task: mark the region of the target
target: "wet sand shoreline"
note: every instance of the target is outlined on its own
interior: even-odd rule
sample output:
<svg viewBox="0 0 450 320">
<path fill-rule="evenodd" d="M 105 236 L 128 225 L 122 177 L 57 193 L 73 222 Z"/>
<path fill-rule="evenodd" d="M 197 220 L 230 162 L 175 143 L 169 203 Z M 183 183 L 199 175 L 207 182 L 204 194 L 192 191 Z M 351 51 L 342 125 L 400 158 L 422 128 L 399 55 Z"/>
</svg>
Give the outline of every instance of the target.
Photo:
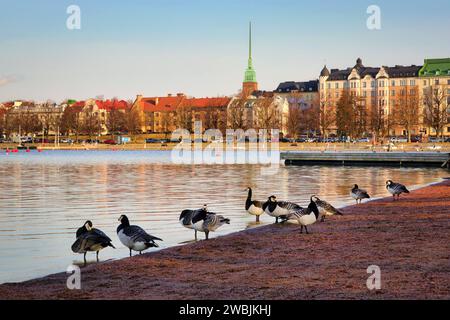
<svg viewBox="0 0 450 320">
<path fill-rule="evenodd" d="M 81 269 L 81 290 L 68 290 L 66 286 L 67 274 L 61 273 L 25 282 L 0 285 L 0 299 L 233 299 L 272 299 L 281 300 L 332 299 L 450 299 L 450 179 L 439 183 L 416 190 L 395 203 L 389 198 L 378 199 L 359 206 L 344 207 L 344 217 L 331 217 L 324 223 L 318 223 L 310 227 L 311 235 L 300 234 L 298 224 L 270 225 L 239 232 L 218 238 L 163 250 L 129 258 L 91 265 Z M 366 281 L 369 276 L 366 271 L 369 265 L 378 265 L 381 270 L 381 291 L 368 291 Z"/>
</svg>

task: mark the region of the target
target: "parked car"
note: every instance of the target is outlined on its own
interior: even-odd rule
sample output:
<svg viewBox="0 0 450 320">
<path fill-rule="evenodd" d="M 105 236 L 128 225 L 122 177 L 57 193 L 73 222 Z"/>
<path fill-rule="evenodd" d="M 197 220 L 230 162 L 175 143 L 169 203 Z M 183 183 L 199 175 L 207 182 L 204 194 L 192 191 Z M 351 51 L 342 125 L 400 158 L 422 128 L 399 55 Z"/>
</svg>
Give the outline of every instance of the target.
<svg viewBox="0 0 450 320">
<path fill-rule="evenodd" d="M 356 140 L 356 142 L 361 143 L 370 143 L 370 139 L 366 137 L 367 138 L 360 138 Z"/>
<path fill-rule="evenodd" d="M 61 139 L 60 142 L 63 143 L 72 144 L 73 142 L 73 140 L 71 139 Z"/>
<path fill-rule="evenodd" d="M 97 139 L 88 139 L 84 142 L 91 144 L 99 143 L 101 142 Z"/>
<path fill-rule="evenodd" d="M 102 142 L 105 144 L 111 145 L 115 145 L 117 144 L 115 140 L 111 139 L 109 139 Z"/>
<path fill-rule="evenodd" d="M 444 138 L 436 137 L 429 137 L 428 141 L 431 143 L 436 143 L 445 142 L 445 139 Z"/>
<path fill-rule="evenodd" d="M 25 136 L 20 138 L 21 143 L 33 143 L 33 141 L 32 137 Z"/>
<path fill-rule="evenodd" d="M 406 137 L 402 136 L 398 136 L 396 137 L 392 137 L 390 138 L 390 142 L 395 143 L 404 143 L 408 142 L 408 139 Z"/>
<path fill-rule="evenodd" d="M 147 143 L 161 143 L 161 140 L 160 139 L 148 138 L 144 141 Z"/>
<path fill-rule="evenodd" d="M 450 137 L 449 137 L 447 138 L 446 138 L 444 142 L 448 143 L 449 141 L 450 143 Z"/>
<path fill-rule="evenodd" d="M 33 141 L 36 143 L 50 143 L 50 140 L 49 139 L 37 138 Z"/>
<path fill-rule="evenodd" d="M 411 142 L 413 143 L 422 142 L 422 138 L 419 136 L 411 136 Z"/>
</svg>

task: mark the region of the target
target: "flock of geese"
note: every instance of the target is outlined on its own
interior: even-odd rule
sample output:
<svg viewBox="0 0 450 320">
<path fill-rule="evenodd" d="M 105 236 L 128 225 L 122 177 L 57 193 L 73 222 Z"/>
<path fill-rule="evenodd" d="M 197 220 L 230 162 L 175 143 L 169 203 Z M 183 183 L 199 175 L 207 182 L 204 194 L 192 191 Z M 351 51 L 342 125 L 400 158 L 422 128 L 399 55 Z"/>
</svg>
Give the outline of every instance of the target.
<svg viewBox="0 0 450 320">
<path fill-rule="evenodd" d="M 245 208 L 248 213 L 256 217 L 256 222 L 260 221 L 260 216 L 265 213 L 275 218 L 275 223 L 291 221 L 297 221 L 301 228 L 299 233 L 303 233 L 303 228 L 308 235 L 308 227 L 318 221 L 324 222 L 326 217 L 336 215 L 343 215 L 341 211 L 337 209 L 327 202 L 314 195 L 310 197 L 309 207 L 304 208 L 294 202 L 277 201 L 276 196 L 270 196 L 266 202 L 252 200 L 252 189 L 247 187 L 248 195 L 245 204 Z M 210 211 L 205 203 L 202 208 L 195 210 L 182 210 L 179 221 L 183 227 L 195 230 L 195 241 L 199 231 L 205 233 L 205 240 L 209 239 L 209 233 L 215 231 L 224 224 L 230 224 L 230 219 Z M 121 215 L 118 220 L 120 224 L 117 228 L 117 235 L 121 243 L 129 249 L 130 258 L 133 250 L 140 253 L 152 247 L 158 247 L 157 241 L 163 240 L 147 233 L 142 227 L 131 225 L 126 215 Z M 71 247 L 74 253 L 84 254 L 84 261 L 86 265 L 86 252 L 96 252 L 97 263 L 99 252 L 103 249 L 109 247 L 115 248 L 110 238 L 102 231 L 93 227 L 93 223 L 88 220 L 76 231 L 76 240 Z M 410 192 L 404 185 L 388 180 L 385 188 L 393 195 L 393 199 L 398 201 L 401 194 Z M 361 204 L 363 199 L 370 199 L 369 193 L 355 184 L 350 193 L 351 197 L 356 200 L 356 204 Z"/>
</svg>

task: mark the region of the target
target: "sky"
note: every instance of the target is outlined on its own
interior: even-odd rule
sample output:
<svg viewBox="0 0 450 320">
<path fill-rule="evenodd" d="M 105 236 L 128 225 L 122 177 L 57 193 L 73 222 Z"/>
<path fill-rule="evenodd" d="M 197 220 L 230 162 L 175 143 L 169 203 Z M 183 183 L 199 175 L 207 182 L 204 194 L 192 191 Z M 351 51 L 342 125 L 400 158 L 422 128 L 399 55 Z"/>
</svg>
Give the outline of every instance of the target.
<svg viewBox="0 0 450 320">
<path fill-rule="evenodd" d="M 36 101 L 93 98 L 101 95 L 107 98 L 134 99 L 138 93 L 147 96 L 158 96 L 181 92 L 194 97 L 210 97 L 235 94 L 241 87 L 248 56 L 248 22 L 253 21 L 253 64 L 256 70 L 260 89 L 273 91 L 282 81 L 306 81 L 317 78 L 325 62 L 329 68 L 346 68 L 354 65 L 357 58 L 361 57 L 365 66 L 422 64 L 424 59 L 450 57 L 450 42 L 448 37 L 450 4 L 448 0 L 409 1 L 399 0 L 315 0 L 136 0 L 118 1 L 96 0 L 0 0 L 0 101 L 27 99 Z M 71 5 L 78 5 L 81 11 L 81 30 L 69 30 L 66 25 L 67 9 Z M 366 23 L 369 17 L 367 7 L 375 4 L 381 9 L 381 30 L 368 30 Z"/>
</svg>

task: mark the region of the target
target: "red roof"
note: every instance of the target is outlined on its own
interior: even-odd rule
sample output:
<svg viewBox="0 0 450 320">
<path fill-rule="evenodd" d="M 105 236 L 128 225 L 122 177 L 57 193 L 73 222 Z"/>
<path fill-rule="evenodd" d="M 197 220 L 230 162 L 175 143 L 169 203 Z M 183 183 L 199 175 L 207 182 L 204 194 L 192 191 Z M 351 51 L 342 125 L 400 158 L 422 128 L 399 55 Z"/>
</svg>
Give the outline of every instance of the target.
<svg viewBox="0 0 450 320">
<path fill-rule="evenodd" d="M 129 105 L 127 101 L 121 100 L 107 100 L 105 101 L 99 100 L 94 101 L 99 109 L 103 109 L 108 111 L 115 110 L 125 110 L 129 108 Z"/>
<path fill-rule="evenodd" d="M 185 98 L 185 96 L 170 96 L 165 97 L 159 97 L 143 98 L 141 101 L 141 106 L 144 111 L 151 112 L 174 111 L 175 111 L 180 104 Z"/>
<path fill-rule="evenodd" d="M 85 105 L 85 101 L 78 101 L 76 102 L 69 107 L 78 107 L 76 108 L 82 107 L 82 109 Z"/>
<path fill-rule="evenodd" d="M 177 96 L 156 97 L 146 98 L 141 99 L 141 106 L 145 112 L 153 112 L 176 111 L 177 108 L 182 105 L 194 108 L 215 107 L 226 107 L 229 103 L 231 99 L 227 97 L 213 98 L 186 98 L 186 96 L 177 95 Z"/>
<path fill-rule="evenodd" d="M 195 98 L 187 99 L 184 101 L 184 105 L 189 106 L 194 108 L 213 107 L 227 107 L 231 99 L 227 97 L 219 97 L 217 98 Z"/>
</svg>

